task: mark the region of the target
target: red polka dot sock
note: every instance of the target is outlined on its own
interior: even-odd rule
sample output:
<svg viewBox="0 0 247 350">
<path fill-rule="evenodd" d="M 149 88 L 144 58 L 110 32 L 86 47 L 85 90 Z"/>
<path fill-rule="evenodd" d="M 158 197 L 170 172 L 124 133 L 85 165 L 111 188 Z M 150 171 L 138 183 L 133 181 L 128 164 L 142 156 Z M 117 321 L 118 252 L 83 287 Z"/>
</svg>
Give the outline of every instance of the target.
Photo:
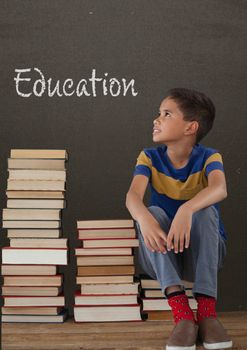
<svg viewBox="0 0 247 350">
<path fill-rule="evenodd" d="M 184 319 L 191 320 L 195 322 L 193 311 L 191 309 L 189 305 L 188 298 L 184 291 L 180 291 L 182 292 L 176 292 L 172 293 L 167 296 L 168 300 L 168 303 L 172 310 L 173 315 L 175 323 L 177 324 L 180 320 Z"/>
<path fill-rule="evenodd" d="M 216 299 L 213 297 L 202 294 L 196 294 L 196 299 L 198 304 L 197 311 L 197 321 L 199 322 L 205 318 L 207 317 L 211 317 L 216 318 L 216 312 L 215 308 L 216 304 Z"/>
</svg>

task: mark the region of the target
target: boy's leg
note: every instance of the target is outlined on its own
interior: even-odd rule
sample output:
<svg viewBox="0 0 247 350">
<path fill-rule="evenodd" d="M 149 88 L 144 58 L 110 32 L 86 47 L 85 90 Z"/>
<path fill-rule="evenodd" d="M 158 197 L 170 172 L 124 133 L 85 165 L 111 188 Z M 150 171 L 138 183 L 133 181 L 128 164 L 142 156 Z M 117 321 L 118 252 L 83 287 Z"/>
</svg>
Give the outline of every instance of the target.
<svg viewBox="0 0 247 350">
<path fill-rule="evenodd" d="M 138 249 L 140 263 L 146 273 L 150 275 L 154 279 L 158 279 L 164 295 L 169 289 L 168 301 L 173 313 L 176 325 L 172 333 L 167 342 L 166 350 L 180 349 L 189 350 L 195 350 L 195 345 L 197 334 L 197 327 L 194 322 L 194 315 L 188 304 L 188 298 L 185 294 L 181 279 L 182 264 L 181 255 L 179 254 L 175 254 L 173 250 L 164 254 L 156 252 L 150 252 L 146 246 L 138 223 L 137 222 L 138 235 L 140 244 Z M 159 207 L 152 206 L 148 208 L 151 213 L 156 219 L 166 234 L 168 234 L 171 222 L 166 213 Z M 175 292 L 170 294 L 174 290 Z"/>
<path fill-rule="evenodd" d="M 194 279 L 193 293 L 197 299 L 198 305 L 197 315 L 199 327 L 199 333 L 202 339 L 205 349 L 220 349 L 232 347 L 232 342 L 221 324 L 216 318 L 216 313 L 215 308 L 217 296 L 217 279 L 218 271 L 222 266 L 226 251 L 225 243 L 219 232 L 219 220 L 218 213 L 215 207 L 212 206 L 201 210 L 194 214 L 192 222 L 190 246 L 183 254 L 184 262 L 184 280 L 188 277 Z"/>
<path fill-rule="evenodd" d="M 215 207 L 211 206 L 198 211 L 193 214 L 189 248 L 184 250 L 183 255 L 183 279 L 194 281 L 193 292 L 194 296 L 198 293 L 210 296 L 216 299 L 217 297 L 217 279 L 218 271 L 222 264 L 226 252 L 225 244 L 219 233 L 219 220 L 218 213 Z"/>
<path fill-rule="evenodd" d="M 151 277 L 158 280 L 162 289 L 162 291 L 165 295 L 165 289 L 169 286 L 175 286 L 177 285 L 183 288 L 181 278 L 181 257 L 174 253 L 173 250 L 164 254 L 156 252 L 152 252 L 146 247 L 138 222 L 136 222 L 137 229 L 138 233 L 139 242 L 138 257 L 140 264 L 146 273 Z M 166 234 L 168 233 L 171 222 L 164 210 L 159 207 L 155 206 L 148 207 L 148 209 L 158 222 Z"/>
</svg>

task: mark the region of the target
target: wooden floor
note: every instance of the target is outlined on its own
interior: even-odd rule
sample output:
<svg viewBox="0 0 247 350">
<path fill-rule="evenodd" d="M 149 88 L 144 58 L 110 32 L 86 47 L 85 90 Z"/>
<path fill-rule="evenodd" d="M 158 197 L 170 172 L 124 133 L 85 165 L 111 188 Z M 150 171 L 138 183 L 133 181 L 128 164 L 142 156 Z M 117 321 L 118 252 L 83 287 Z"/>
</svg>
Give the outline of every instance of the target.
<svg viewBox="0 0 247 350">
<path fill-rule="evenodd" d="M 60 349 L 101 350 L 164 350 L 165 341 L 174 325 L 169 321 L 132 322 L 110 323 L 74 323 L 73 319 L 69 319 L 63 324 L 2 324 L 2 349 L 5 350 L 19 349 L 24 350 L 39 350 L 43 349 L 56 350 Z M 228 312 L 228 313 L 218 313 L 219 318 L 226 328 L 234 343 L 233 350 L 247 350 L 247 312 Z M 202 350 L 203 346 L 198 346 L 196 350 Z"/>
</svg>

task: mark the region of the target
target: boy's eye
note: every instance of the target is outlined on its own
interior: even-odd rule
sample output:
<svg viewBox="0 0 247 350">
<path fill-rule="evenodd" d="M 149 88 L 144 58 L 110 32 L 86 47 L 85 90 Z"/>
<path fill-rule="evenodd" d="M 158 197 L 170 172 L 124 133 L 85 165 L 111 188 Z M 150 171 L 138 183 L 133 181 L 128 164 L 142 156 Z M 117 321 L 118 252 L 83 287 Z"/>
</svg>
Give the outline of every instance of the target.
<svg viewBox="0 0 247 350">
<path fill-rule="evenodd" d="M 165 112 L 164 115 L 166 116 L 170 116 L 170 113 L 169 112 Z M 158 113 L 159 117 L 161 114 L 160 110 Z"/>
</svg>

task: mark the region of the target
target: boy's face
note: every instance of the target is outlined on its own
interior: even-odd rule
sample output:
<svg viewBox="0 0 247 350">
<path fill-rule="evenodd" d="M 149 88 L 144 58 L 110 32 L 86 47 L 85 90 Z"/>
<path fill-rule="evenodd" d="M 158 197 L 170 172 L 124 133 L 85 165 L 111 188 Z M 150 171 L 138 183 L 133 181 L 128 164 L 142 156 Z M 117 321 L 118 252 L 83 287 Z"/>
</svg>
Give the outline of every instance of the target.
<svg viewBox="0 0 247 350">
<path fill-rule="evenodd" d="M 160 108 L 159 115 L 153 122 L 153 141 L 165 144 L 169 142 L 180 141 L 185 135 L 186 129 L 191 122 L 183 120 L 183 114 L 179 108 L 175 100 L 168 97 L 161 102 Z"/>
</svg>

